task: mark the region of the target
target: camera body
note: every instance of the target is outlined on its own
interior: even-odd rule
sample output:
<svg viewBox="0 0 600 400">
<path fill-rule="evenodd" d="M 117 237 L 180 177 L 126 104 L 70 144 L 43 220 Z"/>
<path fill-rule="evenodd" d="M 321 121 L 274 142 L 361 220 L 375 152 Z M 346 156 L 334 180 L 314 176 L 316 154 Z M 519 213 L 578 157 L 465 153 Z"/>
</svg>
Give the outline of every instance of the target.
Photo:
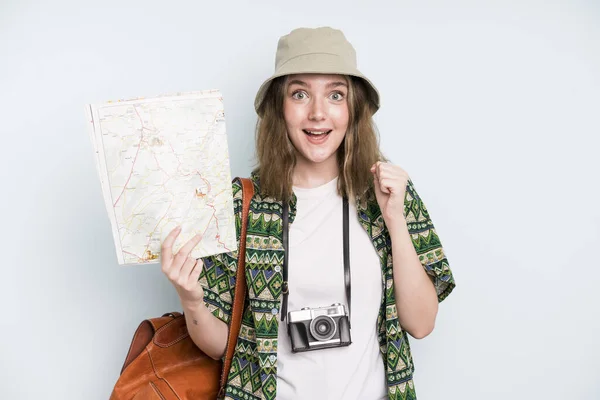
<svg viewBox="0 0 600 400">
<path fill-rule="evenodd" d="M 344 304 L 336 303 L 330 306 L 315 308 L 303 308 L 297 311 L 292 311 L 288 313 L 288 333 L 291 339 L 292 353 L 328 348 L 347 346 L 351 344 L 350 329 L 348 316 Z"/>
</svg>

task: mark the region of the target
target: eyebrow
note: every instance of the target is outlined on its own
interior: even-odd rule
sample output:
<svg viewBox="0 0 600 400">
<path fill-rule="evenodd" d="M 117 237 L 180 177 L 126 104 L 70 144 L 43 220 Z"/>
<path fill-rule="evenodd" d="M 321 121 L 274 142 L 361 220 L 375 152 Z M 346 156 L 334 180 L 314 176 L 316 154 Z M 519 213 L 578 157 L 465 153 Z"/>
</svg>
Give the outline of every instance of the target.
<svg viewBox="0 0 600 400">
<path fill-rule="evenodd" d="M 290 81 L 289 80 L 288 87 L 295 84 L 305 87 L 309 88 L 311 86 L 310 85 L 303 81 L 296 79 L 294 79 Z M 348 86 L 346 82 L 340 81 L 335 81 L 328 84 L 327 83 L 327 88 L 338 87 L 343 86 L 347 88 Z"/>
<path fill-rule="evenodd" d="M 328 89 L 330 87 L 338 87 L 343 86 L 347 88 L 348 86 L 346 82 L 340 81 L 335 81 L 337 82 L 332 82 L 327 85 Z"/>
</svg>

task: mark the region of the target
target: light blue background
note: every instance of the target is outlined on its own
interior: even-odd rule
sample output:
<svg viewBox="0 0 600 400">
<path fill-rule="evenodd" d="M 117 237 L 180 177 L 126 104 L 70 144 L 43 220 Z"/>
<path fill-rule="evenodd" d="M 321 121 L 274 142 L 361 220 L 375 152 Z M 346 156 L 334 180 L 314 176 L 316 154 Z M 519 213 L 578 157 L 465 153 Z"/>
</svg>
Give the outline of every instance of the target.
<svg viewBox="0 0 600 400">
<path fill-rule="evenodd" d="M 456 292 L 441 305 L 435 331 L 423 341 L 412 341 L 416 366 L 415 382 L 420 400 L 600 399 L 600 338 L 598 287 L 600 276 L 600 162 L 600 4 L 596 1 L 316 1 L 103 1 L 99 2 L 3 0 L 0 4 L 0 123 L 2 277 L 0 281 L 0 399 L 107 399 L 116 380 L 135 328 L 142 319 L 180 308 L 175 291 L 156 265 L 130 268 L 118 266 L 85 121 L 84 105 L 113 99 L 216 88 L 221 90 L 225 99 L 232 175 L 248 175 L 252 164 L 255 117 L 252 100 L 261 82 L 272 72 L 277 39 L 295 27 L 328 25 L 342 29 L 358 51 L 359 68 L 381 89 L 382 107 L 376 117 L 385 154 L 409 172 L 432 215 L 458 282 Z"/>
</svg>

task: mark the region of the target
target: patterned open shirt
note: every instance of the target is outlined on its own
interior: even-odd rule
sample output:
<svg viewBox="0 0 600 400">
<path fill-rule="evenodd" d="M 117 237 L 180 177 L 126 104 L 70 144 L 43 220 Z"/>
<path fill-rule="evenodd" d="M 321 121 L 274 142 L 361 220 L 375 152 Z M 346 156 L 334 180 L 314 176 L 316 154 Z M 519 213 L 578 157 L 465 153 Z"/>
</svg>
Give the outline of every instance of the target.
<svg viewBox="0 0 600 400">
<path fill-rule="evenodd" d="M 284 254 L 282 243 L 282 203 L 273 198 L 260 196 L 258 176 L 253 172 L 252 177 L 255 187 L 255 192 L 250 205 L 246 250 L 246 277 L 248 289 L 242 323 L 233 358 L 226 388 L 225 398 L 238 400 L 276 399 L 278 329 L 283 277 L 281 270 Z M 377 323 L 378 340 L 385 366 L 389 400 L 416 399 L 413 378 L 414 367 L 407 334 L 399 325 L 394 293 L 391 246 L 391 241 L 373 190 L 371 188 L 360 200 L 356 200 L 357 217 L 370 238 L 381 262 L 383 295 Z M 412 242 L 424 269 L 429 274 L 436 289 L 439 302 L 447 297 L 455 286 L 454 279 L 442 247 L 426 208 L 409 179 L 406 191 L 404 212 Z M 204 301 L 209 310 L 219 319 L 228 324 L 231 316 L 236 276 L 238 251 L 203 258 L 204 265 L 199 280 L 204 289 Z M 241 185 L 235 180 L 233 186 L 234 206 L 238 243 L 241 229 L 242 195 Z M 289 219 L 292 224 L 296 213 L 296 198 L 294 194 L 290 202 Z"/>
</svg>

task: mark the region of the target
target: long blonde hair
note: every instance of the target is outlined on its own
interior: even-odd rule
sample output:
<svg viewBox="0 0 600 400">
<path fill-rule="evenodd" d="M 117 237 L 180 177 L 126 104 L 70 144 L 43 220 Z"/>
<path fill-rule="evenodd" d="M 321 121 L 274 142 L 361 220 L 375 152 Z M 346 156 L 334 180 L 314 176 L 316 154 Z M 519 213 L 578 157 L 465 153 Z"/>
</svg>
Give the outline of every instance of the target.
<svg viewBox="0 0 600 400">
<path fill-rule="evenodd" d="M 260 191 L 263 196 L 273 197 L 278 200 L 288 201 L 292 195 L 293 171 L 296 164 L 295 148 L 288 137 L 284 116 L 284 99 L 286 92 L 287 75 L 273 80 L 260 107 L 260 113 L 263 117 L 257 121 L 256 132 L 256 148 L 257 164 L 254 172 L 258 175 L 260 183 Z M 346 135 L 337 151 L 337 159 L 340 175 L 338 182 L 338 191 L 340 195 L 350 197 L 362 197 L 372 185 L 372 175 L 369 168 L 376 162 L 386 160 L 379 148 L 379 136 L 372 117 L 373 109 L 368 97 L 366 83 L 360 78 L 346 76 L 349 84 L 347 97 L 349 113 L 349 120 Z"/>
</svg>

